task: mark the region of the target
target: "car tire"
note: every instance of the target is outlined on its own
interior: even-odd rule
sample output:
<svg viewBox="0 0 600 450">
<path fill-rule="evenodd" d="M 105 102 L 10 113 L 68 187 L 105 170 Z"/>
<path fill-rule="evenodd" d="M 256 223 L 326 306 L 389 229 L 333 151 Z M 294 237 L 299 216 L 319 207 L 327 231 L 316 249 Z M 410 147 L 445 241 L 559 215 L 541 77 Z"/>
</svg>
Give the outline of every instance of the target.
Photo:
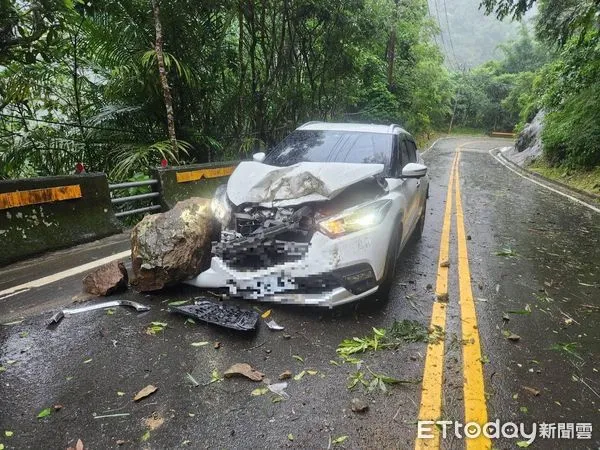
<svg viewBox="0 0 600 450">
<path fill-rule="evenodd" d="M 398 253 L 400 241 L 400 237 L 402 233 L 401 227 L 399 230 L 394 230 L 393 234 L 391 238 L 386 257 L 383 279 L 380 284 L 376 294 L 381 300 L 387 300 L 393 283 L 398 257 Z"/>
<path fill-rule="evenodd" d="M 427 206 L 427 200 L 425 199 L 423 203 L 422 211 L 417 223 L 415 231 L 415 237 L 417 241 L 421 240 L 423 234 L 425 223 L 426 214 Z"/>
</svg>

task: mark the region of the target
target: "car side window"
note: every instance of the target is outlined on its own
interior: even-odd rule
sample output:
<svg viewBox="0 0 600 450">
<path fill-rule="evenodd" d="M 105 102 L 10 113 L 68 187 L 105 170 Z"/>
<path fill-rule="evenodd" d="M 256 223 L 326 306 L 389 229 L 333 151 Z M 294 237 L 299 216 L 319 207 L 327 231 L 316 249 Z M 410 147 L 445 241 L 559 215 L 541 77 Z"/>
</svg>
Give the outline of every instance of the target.
<svg viewBox="0 0 600 450">
<path fill-rule="evenodd" d="M 415 163 L 417 162 L 417 150 L 416 145 L 413 140 L 408 140 L 406 141 L 408 152 L 408 162 Z"/>
<path fill-rule="evenodd" d="M 399 165 L 400 169 L 400 174 L 403 167 L 410 162 L 409 151 L 407 145 L 407 141 L 404 139 L 402 139 L 400 145 L 400 163 Z"/>
</svg>

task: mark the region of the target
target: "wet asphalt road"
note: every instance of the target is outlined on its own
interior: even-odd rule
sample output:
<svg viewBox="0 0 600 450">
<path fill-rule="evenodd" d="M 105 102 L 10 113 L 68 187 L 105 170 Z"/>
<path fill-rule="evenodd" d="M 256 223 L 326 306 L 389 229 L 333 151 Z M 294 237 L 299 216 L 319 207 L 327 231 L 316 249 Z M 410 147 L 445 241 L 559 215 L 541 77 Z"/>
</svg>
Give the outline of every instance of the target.
<svg viewBox="0 0 600 450">
<path fill-rule="evenodd" d="M 396 320 L 412 319 L 429 326 L 434 295 L 444 209 L 451 163 L 458 146 L 462 145 L 459 169 L 473 291 L 481 343 L 487 415 L 492 420 L 532 423 L 591 422 L 594 428 L 591 440 L 537 439 L 529 448 L 599 448 L 600 435 L 600 215 L 515 175 L 492 158 L 487 150 L 508 144 L 498 139 L 466 138 L 442 140 L 424 156 L 430 170 L 431 184 L 424 238 L 405 249 L 389 301 L 370 299 L 332 310 L 253 304 L 263 311 L 272 307 L 272 316 L 286 330 L 274 333 L 262 325 L 255 334 L 236 333 L 216 327 L 186 323 L 184 318 L 167 313 L 167 303 L 202 295 L 198 290 L 184 286 L 151 297 L 130 292 L 119 296 L 151 305 L 152 311 L 140 314 L 122 308 L 109 315 L 104 310 L 65 318 L 55 330 L 44 327 L 52 309 L 88 299 L 81 292 L 81 274 L 0 300 L 0 323 L 23 321 L 0 327 L 0 442 L 7 448 L 66 448 L 81 439 L 89 449 L 112 448 L 414 448 L 427 344 L 420 342 L 358 355 L 372 371 L 406 381 L 383 392 L 350 391 L 346 384 L 357 367 L 347 364 L 337 365 L 336 348 L 343 339 L 371 334 L 372 327 L 386 327 Z M 452 223 L 445 346 L 442 419 L 462 421 L 464 416 L 461 318 L 458 291 L 456 224 Z M 0 270 L 0 290 L 127 249 L 127 238 L 119 236 Z M 221 374 L 235 362 L 247 362 L 275 382 L 281 372 L 314 369 L 298 380 L 288 380 L 289 399 L 274 403 L 272 395 L 251 396 L 253 390 L 266 385 L 237 377 L 210 383 L 214 368 Z M 131 398 L 148 383 L 158 387 L 157 393 L 135 404 Z M 361 415 L 351 411 L 350 402 L 356 396 L 368 402 L 369 410 Z M 152 320 L 169 323 L 165 332 L 150 336 L 145 331 Z M 465 448 L 462 440 L 449 437 L 441 441 L 441 448 Z M 495 440 L 493 448 L 516 448 L 517 439 Z M 63 406 L 44 419 L 35 418 L 42 409 Z M 521 336 L 517 342 L 506 340 L 508 332 Z M 339 445 L 331 442 L 342 436 L 349 437 Z M 200 347 L 190 345 L 203 340 L 211 344 Z M 509 248 L 511 257 L 495 254 Z M 187 373 L 201 385 L 194 387 Z"/>
</svg>

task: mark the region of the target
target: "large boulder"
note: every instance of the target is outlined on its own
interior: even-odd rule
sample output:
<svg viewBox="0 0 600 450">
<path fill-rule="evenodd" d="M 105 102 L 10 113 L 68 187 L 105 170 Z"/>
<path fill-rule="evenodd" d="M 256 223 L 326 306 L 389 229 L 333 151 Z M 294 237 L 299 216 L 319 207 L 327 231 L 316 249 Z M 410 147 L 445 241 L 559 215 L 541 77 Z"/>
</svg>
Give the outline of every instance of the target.
<svg viewBox="0 0 600 450">
<path fill-rule="evenodd" d="M 147 216 L 134 227 L 131 234 L 132 260 L 132 267 L 134 275 L 133 285 L 140 291 L 154 291 L 180 282 L 196 275 L 207 268 L 210 263 L 211 245 L 214 223 L 210 208 L 210 200 L 201 198 L 192 198 L 177 203 L 174 208 L 166 212 Z"/>
<path fill-rule="evenodd" d="M 122 262 L 115 261 L 103 265 L 87 275 L 83 280 L 83 287 L 85 292 L 93 295 L 102 296 L 107 296 L 119 292 L 126 291 L 128 284 L 128 274 L 126 269 Z"/>
</svg>

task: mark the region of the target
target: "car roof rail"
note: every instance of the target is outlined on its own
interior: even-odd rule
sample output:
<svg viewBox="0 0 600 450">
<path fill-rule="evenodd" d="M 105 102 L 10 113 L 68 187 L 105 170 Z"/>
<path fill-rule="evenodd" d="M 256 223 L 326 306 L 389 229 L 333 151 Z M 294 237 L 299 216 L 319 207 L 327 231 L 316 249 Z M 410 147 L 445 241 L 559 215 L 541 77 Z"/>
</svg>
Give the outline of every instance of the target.
<svg viewBox="0 0 600 450">
<path fill-rule="evenodd" d="M 304 123 L 297 128 L 298 129 L 300 129 L 308 125 L 323 123 L 322 121 L 311 121 Z"/>
</svg>

